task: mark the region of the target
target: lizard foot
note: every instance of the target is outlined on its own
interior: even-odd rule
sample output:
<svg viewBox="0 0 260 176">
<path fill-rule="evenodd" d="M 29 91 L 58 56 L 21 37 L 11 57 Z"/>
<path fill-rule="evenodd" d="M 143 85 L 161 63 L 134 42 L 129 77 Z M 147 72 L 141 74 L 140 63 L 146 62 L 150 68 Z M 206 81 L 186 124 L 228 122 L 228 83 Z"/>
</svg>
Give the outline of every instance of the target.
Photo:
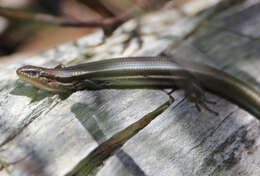
<svg viewBox="0 0 260 176">
<path fill-rule="evenodd" d="M 201 111 L 201 107 L 205 109 L 211 113 L 218 115 L 218 112 L 215 111 L 211 109 L 208 105 L 209 104 L 216 104 L 216 102 L 209 100 L 205 97 L 205 95 L 203 91 L 197 84 L 192 82 L 188 89 L 187 88 L 185 93 L 189 100 L 194 103 L 196 107 L 199 112 Z"/>
</svg>

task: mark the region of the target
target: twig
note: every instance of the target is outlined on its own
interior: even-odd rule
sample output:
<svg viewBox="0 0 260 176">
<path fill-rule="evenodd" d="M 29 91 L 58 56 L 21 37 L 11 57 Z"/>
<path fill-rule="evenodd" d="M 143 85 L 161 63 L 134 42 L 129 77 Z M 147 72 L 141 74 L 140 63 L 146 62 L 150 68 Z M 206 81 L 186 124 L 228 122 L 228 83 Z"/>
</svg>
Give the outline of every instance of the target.
<svg viewBox="0 0 260 176">
<path fill-rule="evenodd" d="M 52 15 L 41 13 L 32 13 L 20 10 L 17 10 L 0 7 L 0 16 L 2 16 L 10 19 L 21 20 L 27 20 L 46 23 L 67 27 L 101 27 L 105 32 L 107 34 L 111 33 L 114 29 L 133 16 L 132 14 L 136 14 L 133 12 L 139 11 L 141 11 L 136 8 L 134 8 L 123 14 L 113 17 L 105 19 L 98 19 L 85 21 L 81 21 L 76 19 L 65 17 L 52 16 Z"/>
</svg>

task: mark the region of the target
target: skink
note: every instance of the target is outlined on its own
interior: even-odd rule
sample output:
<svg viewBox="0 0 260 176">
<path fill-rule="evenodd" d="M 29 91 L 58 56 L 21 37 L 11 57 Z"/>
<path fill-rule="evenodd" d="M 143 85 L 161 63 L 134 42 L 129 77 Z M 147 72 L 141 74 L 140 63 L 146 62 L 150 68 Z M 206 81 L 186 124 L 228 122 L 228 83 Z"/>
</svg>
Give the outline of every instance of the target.
<svg viewBox="0 0 260 176">
<path fill-rule="evenodd" d="M 260 93 L 245 83 L 215 68 L 203 64 L 175 58 L 171 57 L 128 57 L 124 58 L 118 58 L 99 61 L 68 67 L 64 67 L 60 65 L 52 69 L 27 65 L 20 68 L 17 71 L 18 76 L 23 79 L 38 87 L 49 91 L 62 92 L 70 91 L 72 92 L 87 89 L 91 90 L 108 89 L 150 88 L 153 89 L 178 88 L 184 89 L 186 94 L 195 105 L 199 108 L 199 105 L 206 107 L 206 100 L 201 87 L 225 98 L 235 103 L 249 112 L 259 119 L 260 119 Z"/>
</svg>

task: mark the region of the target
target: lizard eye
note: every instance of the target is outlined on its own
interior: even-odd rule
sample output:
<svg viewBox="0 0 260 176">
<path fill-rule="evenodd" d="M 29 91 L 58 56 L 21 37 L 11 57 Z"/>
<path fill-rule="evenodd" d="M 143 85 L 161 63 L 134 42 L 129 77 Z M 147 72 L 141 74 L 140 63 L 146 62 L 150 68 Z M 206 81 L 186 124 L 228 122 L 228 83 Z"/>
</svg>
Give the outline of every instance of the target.
<svg viewBox="0 0 260 176">
<path fill-rule="evenodd" d="M 39 72 L 35 71 L 31 71 L 30 70 L 29 75 L 33 77 L 39 76 Z"/>
</svg>

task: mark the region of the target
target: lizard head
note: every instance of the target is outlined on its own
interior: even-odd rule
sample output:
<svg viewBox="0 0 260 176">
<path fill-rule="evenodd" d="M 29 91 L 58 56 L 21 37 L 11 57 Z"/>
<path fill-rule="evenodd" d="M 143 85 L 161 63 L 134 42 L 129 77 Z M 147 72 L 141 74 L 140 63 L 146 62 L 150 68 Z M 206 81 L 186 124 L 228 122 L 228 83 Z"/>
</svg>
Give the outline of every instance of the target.
<svg viewBox="0 0 260 176">
<path fill-rule="evenodd" d="M 57 92 L 64 92 L 69 91 L 61 84 L 64 84 L 55 79 L 55 74 L 57 71 L 53 69 L 51 69 L 40 67 L 30 65 L 26 65 L 18 69 L 17 70 L 16 72 L 19 77 L 24 80 L 41 89 Z"/>
</svg>

